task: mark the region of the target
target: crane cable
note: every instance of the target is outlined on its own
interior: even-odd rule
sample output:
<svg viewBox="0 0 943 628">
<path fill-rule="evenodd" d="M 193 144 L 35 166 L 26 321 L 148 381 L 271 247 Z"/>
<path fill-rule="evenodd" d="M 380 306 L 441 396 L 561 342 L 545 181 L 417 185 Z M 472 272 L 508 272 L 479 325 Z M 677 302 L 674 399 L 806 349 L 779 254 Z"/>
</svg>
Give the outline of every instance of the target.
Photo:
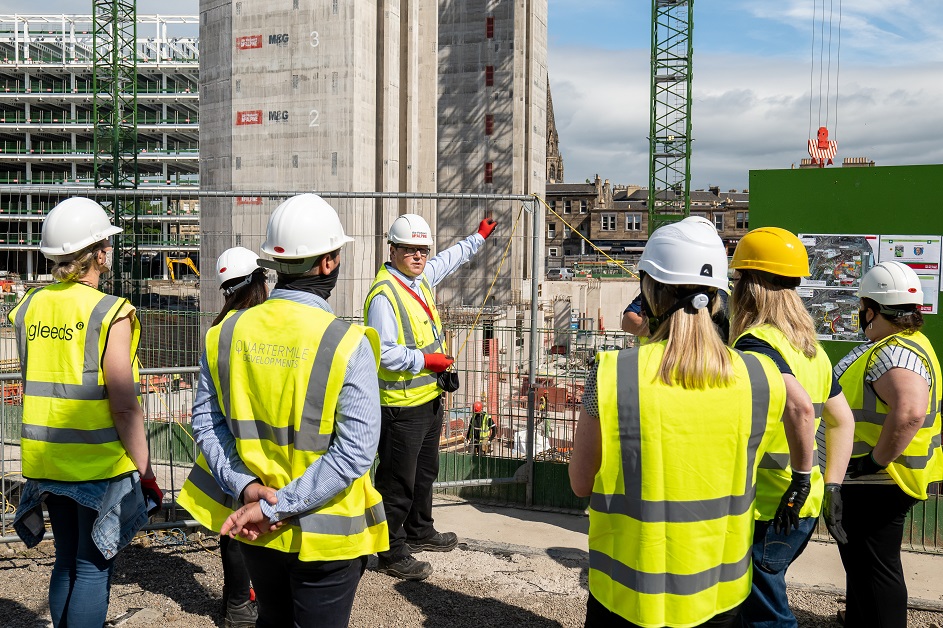
<svg viewBox="0 0 943 628">
<path fill-rule="evenodd" d="M 829 0 L 827 24 L 828 28 L 826 38 L 826 14 L 825 0 L 821 0 L 821 19 L 817 20 L 818 10 L 818 0 L 813 0 L 810 82 L 809 120 L 808 137 L 813 138 L 816 127 L 828 127 L 832 110 L 831 102 L 832 78 L 832 42 L 835 4 L 836 0 Z M 836 50 L 835 81 L 834 125 L 829 139 L 836 139 L 838 126 L 838 87 L 840 72 L 840 60 L 842 0 L 838 0 L 838 17 Z M 813 126 L 813 111 L 817 98 L 818 104 L 818 113 L 817 124 Z M 818 90 L 815 89 L 816 65 L 818 63 Z M 823 99 L 825 111 L 824 120 L 822 115 Z M 816 41 L 816 30 L 820 32 Z M 816 54 L 816 44 L 818 44 L 818 54 Z"/>
</svg>

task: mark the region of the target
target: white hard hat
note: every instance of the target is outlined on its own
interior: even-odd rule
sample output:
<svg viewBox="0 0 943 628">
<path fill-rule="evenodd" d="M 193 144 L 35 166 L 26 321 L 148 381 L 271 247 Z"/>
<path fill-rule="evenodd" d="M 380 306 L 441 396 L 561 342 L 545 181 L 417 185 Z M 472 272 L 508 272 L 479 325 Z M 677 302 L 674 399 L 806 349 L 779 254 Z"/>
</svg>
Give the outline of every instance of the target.
<svg viewBox="0 0 943 628">
<path fill-rule="evenodd" d="M 922 305 L 924 301 L 924 296 L 920 280 L 915 271 L 905 264 L 896 261 L 880 262 L 866 273 L 859 285 L 858 296 L 869 298 L 884 306 L 907 305 Z"/>
<path fill-rule="evenodd" d="M 43 223 L 40 250 L 44 256 L 55 262 L 64 261 L 73 257 L 78 252 L 115 234 L 123 232 L 121 228 L 112 225 L 104 209 L 93 200 L 83 197 L 74 197 L 58 203 L 49 213 Z"/>
<path fill-rule="evenodd" d="M 429 225 L 422 217 L 416 214 L 403 214 L 396 219 L 390 227 L 388 235 L 388 241 L 395 245 L 405 245 L 432 246 L 433 242 Z"/>
<path fill-rule="evenodd" d="M 696 215 L 692 215 L 685 218 L 679 222 L 696 225 L 708 228 L 714 233 L 717 233 L 716 225 L 711 221 L 705 217 Z"/>
<path fill-rule="evenodd" d="M 645 272 L 655 280 L 663 284 L 676 285 L 688 284 L 713 287 L 725 291 L 729 290 L 727 277 L 728 265 L 725 246 L 715 230 L 709 231 L 697 222 L 684 220 L 677 223 L 660 227 L 651 235 L 644 249 L 638 264 L 638 270 Z"/>
<path fill-rule="evenodd" d="M 243 247 L 233 247 L 223 252 L 217 260 L 216 268 L 219 281 L 222 284 L 230 280 L 245 277 L 260 269 L 257 262 L 260 257 L 252 251 Z"/>
<path fill-rule="evenodd" d="M 263 252 L 273 257 L 284 259 L 300 259 L 313 258 L 338 249 L 354 239 L 346 235 L 337 213 L 333 207 L 316 194 L 304 193 L 287 199 L 274 210 L 268 222 L 266 237 L 261 247 Z M 266 266 L 278 269 L 277 265 L 266 264 Z"/>
</svg>

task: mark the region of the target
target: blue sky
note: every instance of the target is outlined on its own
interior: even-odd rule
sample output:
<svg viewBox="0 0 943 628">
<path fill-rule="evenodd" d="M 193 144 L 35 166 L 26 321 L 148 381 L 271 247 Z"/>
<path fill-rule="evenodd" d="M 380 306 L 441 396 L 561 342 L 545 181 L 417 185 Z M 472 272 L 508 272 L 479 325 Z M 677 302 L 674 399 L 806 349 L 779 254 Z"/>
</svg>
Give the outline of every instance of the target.
<svg viewBox="0 0 943 628">
<path fill-rule="evenodd" d="M 888 0 L 695 0 L 692 187 L 747 188 L 749 169 L 788 168 L 806 156 L 806 140 L 818 125 L 817 99 L 810 104 L 810 94 L 818 81 L 812 80 L 813 6 L 821 19 L 822 7 L 832 14 L 833 75 L 828 125 L 843 157 L 867 157 L 880 165 L 943 163 L 943 12 L 940 1 Z M 649 101 L 650 0 L 549 0 L 549 72 L 567 182 L 578 182 L 597 174 L 615 183 L 648 184 L 647 145 Z M 138 13 L 196 14 L 198 0 L 138 0 Z M 42 0 L 42 12 L 89 13 L 91 0 Z M 35 11 L 35 0 L 0 0 L 0 13 Z M 839 7 L 841 11 L 840 68 L 837 63 Z M 839 101 L 834 102 L 836 80 Z"/>
</svg>

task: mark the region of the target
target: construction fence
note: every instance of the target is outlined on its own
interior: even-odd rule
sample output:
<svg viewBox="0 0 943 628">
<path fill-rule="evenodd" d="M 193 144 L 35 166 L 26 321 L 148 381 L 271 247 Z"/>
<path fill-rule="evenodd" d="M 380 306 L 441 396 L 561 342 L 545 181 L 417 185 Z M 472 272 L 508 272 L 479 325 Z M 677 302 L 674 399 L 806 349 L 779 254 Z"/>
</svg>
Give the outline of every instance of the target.
<svg viewBox="0 0 943 628">
<path fill-rule="evenodd" d="M 378 267 L 389 258 L 385 230 L 399 213 L 414 212 L 426 216 L 436 236 L 435 254 L 475 232 L 481 219 L 493 216 L 499 227 L 474 258 L 435 287 L 448 351 L 455 356 L 461 387 L 444 397 L 445 417 L 440 443 L 439 491 L 469 499 L 535 508 L 583 512 L 589 503 L 570 491 L 567 467 L 586 379 L 596 351 L 631 347 L 635 339 L 617 329 L 607 328 L 571 295 L 590 291 L 592 279 L 573 279 L 587 282 L 587 290 L 553 293 L 544 281 L 543 209 L 540 199 L 526 196 L 446 194 L 434 195 L 321 193 L 337 209 L 347 233 L 355 239 L 341 252 L 341 278 L 329 302 L 338 316 L 362 323 L 364 299 Z M 204 334 L 222 303 L 215 277 L 215 257 L 233 245 L 259 250 L 269 213 L 291 192 L 214 192 L 179 188 L 106 191 L 64 188 L 55 192 L 23 186 L 12 193 L 23 195 L 22 205 L 50 208 L 61 199 L 78 194 L 90 195 L 115 212 L 128 237 L 116 243 L 117 274 L 105 287 L 126 296 L 137 306 L 144 330 L 139 355 L 143 366 L 141 392 L 152 457 L 165 498 L 164 511 L 151 522 L 161 528 L 195 525 L 175 499 L 197 455 L 190 428 L 190 417 Z M 0 491 L 2 495 L 0 538 L 6 542 L 17 540 L 11 525 L 23 480 L 19 449 L 23 387 L 12 329 L 6 317 L 16 299 L 0 304 Z M 914 508 L 905 541 L 911 549 L 930 552 L 943 551 L 940 495 Z M 148 223 L 168 234 L 182 206 L 199 209 L 199 231 L 188 231 L 187 242 L 199 238 L 199 251 L 158 247 L 135 237 Z M 493 441 L 476 446 L 467 439 L 474 403 L 480 401 L 496 424 Z M 192 259 L 198 271 L 170 280 L 166 259 Z M 16 291 L 49 283 L 51 278 L 34 276 L 14 287 Z M 151 221 L 132 211 L 136 204 L 165 219 Z M 32 269 L 41 270 L 43 261 L 32 249 L 16 255 L 33 255 Z M 618 311 L 632 299 L 624 292 Z"/>
</svg>

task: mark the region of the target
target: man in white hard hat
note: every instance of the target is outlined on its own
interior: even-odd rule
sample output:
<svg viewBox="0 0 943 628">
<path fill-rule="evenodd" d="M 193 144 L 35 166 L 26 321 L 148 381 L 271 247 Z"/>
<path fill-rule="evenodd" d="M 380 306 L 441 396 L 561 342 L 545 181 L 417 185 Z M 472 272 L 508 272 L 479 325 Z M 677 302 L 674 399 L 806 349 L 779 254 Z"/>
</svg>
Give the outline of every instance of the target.
<svg viewBox="0 0 943 628">
<path fill-rule="evenodd" d="M 390 260 L 381 267 L 368 294 L 364 308 L 366 323 L 378 331 L 381 344 L 379 377 L 382 417 L 376 485 L 381 494 L 389 528 L 390 549 L 379 554 L 379 570 L 395 577 L 410 580 L 423 580 L 432 573 L 431 564 L 412 558 L 412 551 L 450 551 L 457 545 L 457 537 L 453 532 L 436 532 L 432 515 L 432 486 L 438 474 L 438 452 L 442 421 L 441 393 L 452 386 L 445 372 L 455 360 L 447 354 L 440 319 L 431 289 L 468 261 L 482 246 L 498 224 L 491 218 L 482 219 L 477 232 L 429 259 L 433 241 L 428 223 L 418 214 L 405 214 L 398 217 L 389 228 Z"/>
<path fill-rule="evenodd" d="M 379 398 L 376 374 L 380 342 L 374 330 L 337 319 L 327 302 L 338 278 L 341 247 L 350 242 L 333 207 L 314 194 L 303 194 L 287 199 L 271 214 L 262 251 L 273 259 L 260 259 L 258 264 L 277 271 L 276 287 L 264 303 L 233 313 L 207 332 L 199 386 L 193 410 L 193 431 L 214 480 L 241 505 L 221 526 L 221 534 L 240 535 L 243 556 L 254 586 L 258 605 L 258 626 L 346 627 L 367 556 L 388 548 L 388 533 L 380 494 L 372 486 L 369 474 L 379 440 Z"/>
</svg>

